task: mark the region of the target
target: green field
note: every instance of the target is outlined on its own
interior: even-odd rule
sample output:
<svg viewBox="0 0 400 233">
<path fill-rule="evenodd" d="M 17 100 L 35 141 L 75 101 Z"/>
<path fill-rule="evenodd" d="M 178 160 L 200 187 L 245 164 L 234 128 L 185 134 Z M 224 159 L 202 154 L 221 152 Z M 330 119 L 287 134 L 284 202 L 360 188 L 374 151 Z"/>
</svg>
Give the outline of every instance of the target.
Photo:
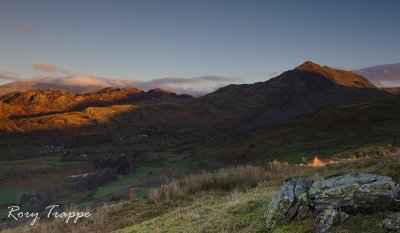
<svg viewBox="0 0 400 233">
<path fill-rule="evenodd" d="M 184 173 L 190 171 L 191 168 L 196 167 L 196 163 L 187 155 L 178 155 L 176 156 L 170 157 L 165 160 L 164 165 L 164 166 L 169 168 L 178 174 Z"/>
<path fill-rule="evenodd" d="M 61 162 L 61 157 L 37 157 L 37 158 L 21 160 L 4 161 L 0 161 L 0 171 L 12 169 L 13 170 L 17 169 L 30 168 L 32 169 L 39 168 L 58 166 L 64 166 L 81 164 L 81 162 Z"/>
<path fill-rule="evenodd" d="M 126 176 L 115 181 L 100 187 L 96 189 L 96 190 L 93 196 L 92 195 L 92 200 L 98 200 L 113 193 L 119 192 L 131 187 L 142 178 L 143 178 L 151 174 L 151 173 L 155 173 L 159 171 L 159 168 L 145 167 L 139 167 L 133 174 Z"/>
<path fill-rule="evenodd" d="M 0 206 L 4 206 L 17 203 L 16 202 L 16 197 L 17 197 L 19 193 L 29 191 L 29 189 L 18 188 L 12 187 L 1 187 L 0 185 Z"/>
<path fill-rule="evenodd" d="M 81 173 L 90 167 L 84 162 L 61 162 L 61 157 L 38 157 L 33 159 L 6 161 L 0 161 L 0 179 L 5 179 L 8 183 L 1 183 L 0 190 L 0 206 L 3 207 L 11 204 L 15 204 L 16 198 L 21 192 L 29 192 L 34 190 L 39 192 L 56 188 L 61 188 L 66 186 L 66 176 Z"/>
</svg>

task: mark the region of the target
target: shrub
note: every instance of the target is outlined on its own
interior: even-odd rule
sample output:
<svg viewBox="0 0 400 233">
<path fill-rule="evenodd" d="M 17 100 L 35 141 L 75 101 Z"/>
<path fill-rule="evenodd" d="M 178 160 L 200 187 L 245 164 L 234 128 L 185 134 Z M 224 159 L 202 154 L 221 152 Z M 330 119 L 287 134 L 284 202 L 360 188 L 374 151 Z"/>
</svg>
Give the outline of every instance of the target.
<svg viewBox="0 0 400 233">
<path fill-rule="evenodd" d="M 35 211 L 39 212 L 41 211 L 55 200 L 55 190 L 49 190 L 39 193 L 32 191 L 31 193 L 27 193 L 23 192 L 18 195 L 16 199 L 16 204 L 21 207 L 22 210 L 27 211 Z"/>
</svg>

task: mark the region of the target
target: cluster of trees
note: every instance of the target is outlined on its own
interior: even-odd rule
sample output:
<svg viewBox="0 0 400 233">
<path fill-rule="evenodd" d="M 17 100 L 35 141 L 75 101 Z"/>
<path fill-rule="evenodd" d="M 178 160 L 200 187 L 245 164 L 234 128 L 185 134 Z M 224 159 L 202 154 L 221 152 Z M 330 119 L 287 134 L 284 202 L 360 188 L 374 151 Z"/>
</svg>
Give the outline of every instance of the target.
<svg viewBox="0 0 400 233">
<path fill-rule="evenodd" d="M 48 191 L 41 192 L 39 193 L 35 191 L 29 192 L 31 193 L 23 192 L 21 193 L 17 196 L 16 203 L 21 209 L 22 210 L 32 212 L 39 212 L 43 211 L 46 207 L 55 203 L 53 203 L 56 199 L 56 194 L 55 190 L 46 190 Z"/>
<path fill-rule="evenodd" d="M 127 155 L 119 155 L 117 156 L 97 156 L 92 158 L 91 157 L 93 165 L 97 168 L 95 169 L 100 169 L 111 168 L 116 170 L 118 174 L 122 175 L 126 175 L 130 170 L 130 166 L 129 162 L 128 157 Z"/>
<path fill-rule="evenodd" d="M 71 186 L 74 191 L 84 191 L 92 189 L 113 181 L 117 179 L 118 178 L 116 170 L 108 167 L 103 169 L 97 170 L 95 172 L 89 173 L 85 175 L 82 175 L 73 179 L 70 179 Z"/>
<path fill-rule="evenodd" d="M 117 154 L 103 154 L 83 153 L 84 156 L 78 159 L 84 159 L 91 162 L 95 168 L 93 172 L 88 173 L 69 177 L 70 186 L 73 191 L 84 191 L 92 189 L 113 181 L 117 179 L 119 175 L 125 175 L 129 173 L 130 169 L 130 163 L 129 159 L 127 155 L 123 153 Z M 62 157 L 62 161 L 70 161 L 77 160 L 77 157 L 67 154 Z"/>
<path fill-rule="evenodd" d="M 87 152 L 89 153 L 83 153 L 79 156 L 73 155 L 70 153 L 68 153 L 62 156 L 61 161 L 64 162 L 82 160 L 90 161 L 96 169 L 97 170 L 103 169 L 106 168 L 111 168 L 116 170 L 119 175 L 125 175 L 129 173 L 130 169 L 130 164 L 128 156 L 124 153 L 110 155 L 110 154 L 91 153 Z"/>
</svg>

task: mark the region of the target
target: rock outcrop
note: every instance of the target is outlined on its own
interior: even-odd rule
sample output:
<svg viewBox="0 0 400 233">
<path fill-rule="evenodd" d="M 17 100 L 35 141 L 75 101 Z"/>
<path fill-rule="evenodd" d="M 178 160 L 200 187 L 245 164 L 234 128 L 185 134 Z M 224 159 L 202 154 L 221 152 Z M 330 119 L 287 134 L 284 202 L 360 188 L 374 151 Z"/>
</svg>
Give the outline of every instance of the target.
<svg viewBox="0 0 400 233">
<path fill-rule="evenodd" d="M 316 224 L 314 228 L 314 232 L 323 233 L 328 232 L 331 227 L 333 225 L 345 222 L 349 216 L 349 215 L 339 210 L 334 208 L 334 206 L 329 206 L 321 212 L 318 216 L 316 222 Z"/>
<path fill-rule="evenodd" d="M 399 186 L 388 177 L 384 177 L 371 174 L 348 174 L 343 176 L 335 177 L 328 179 L 314 182 L 309 191 L 309 196 L 315 209 L 325 209 L 330 205 L 348 212 L 370 211 L 374 212 L 377 210 L 390 207 L 395 205 L 395 199 L 399 190 Z"/>
<path fill-rule="evenodd" d="M 307 178 L 292 178 L 285 181 L 280 190 L 273 198 L 269 204 L 268 209 L 265 215 L 266 219 L 267 228 L 272 229 L 278 224 L 286 222 L 305 218 L 310 215 L 317 216 L 316 224 L 314 228 L 314 232 L 328 232 L 333 225 L 343 222 L 348 218 L 348 213 L 366 212 L 371 213 L 384 209 L 396 209 L 396 201 L 399 191 L 399 185 L 394 182 L 391 178 L 379 176 L 372 174 L 362 174 L 354 173 L 317 181 Z M 394 221 L 388 220 L 388 225 Z"/>
<path fill-rule="evenodd" d="M 400 231 L 400 213 L 396 213 L 392 214 L 382 222 L 382 226 L 385 230 L 392 231 Z"/>
<path fill-rule="evenodd" d="M 308 200 L 308 192 L 313 182 L 313 180 L 309 178 L 291 178 L 293 179 L 286 180 L 284 184 L 283 184 L 279 193 L 275 195 L 269 205 L 268 210 L 266 214 L 267 226 L 269 228 L 273 228 L 276 223 L 280 223 L 289 221 L 295 219 L 301 219 L 307 216 L 310 210 L 310 206 Z"/>
</svg>

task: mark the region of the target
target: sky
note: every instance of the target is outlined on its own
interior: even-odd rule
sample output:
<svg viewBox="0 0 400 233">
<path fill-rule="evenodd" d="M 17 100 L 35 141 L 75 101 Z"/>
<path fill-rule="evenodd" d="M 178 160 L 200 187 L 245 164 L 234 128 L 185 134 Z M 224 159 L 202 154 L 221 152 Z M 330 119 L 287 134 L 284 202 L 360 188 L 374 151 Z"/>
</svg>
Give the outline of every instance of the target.
<svg viewBox="0 0 400 233">
<path fill-rule="evenodd" d="M 0 0 L 0 76 L 4 82 L 41 76 L 65 77 L 70 76 L 90 76 L 121 80 L 139 80 L 144 82 L 163 81 L 186 87 L 205 88 L 223 85 L 227 83 L 252 83 L 258 81 L 264 81 L 307 60 L 311 60 L 317 63 L 344 69 L 357 69 L 370 66 L 400 62 L 400 1 L 394 0 L 377 1 L 365 0 L 305 0 L 301 1 L 283 0 L 270 1 L 265 0 L 108 0 Z"/>
</svg>

